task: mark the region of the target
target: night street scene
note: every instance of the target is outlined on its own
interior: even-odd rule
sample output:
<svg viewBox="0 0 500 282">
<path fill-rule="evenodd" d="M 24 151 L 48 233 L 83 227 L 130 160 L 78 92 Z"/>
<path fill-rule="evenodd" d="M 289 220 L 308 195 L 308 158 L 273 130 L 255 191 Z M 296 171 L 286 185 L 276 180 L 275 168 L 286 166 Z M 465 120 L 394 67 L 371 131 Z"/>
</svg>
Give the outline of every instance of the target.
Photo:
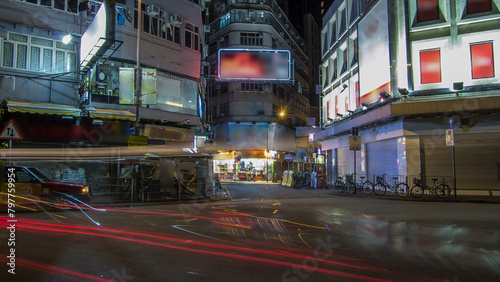
<svg viewBox="0 0 500 282">
<path fill-rule="evenodd" d="M 0 281 L 279 281 L 283 282 L 328 281 L 500 281 L 500 0 L 26 0 L 0 0 L 0 273 Z"/>
</svg>

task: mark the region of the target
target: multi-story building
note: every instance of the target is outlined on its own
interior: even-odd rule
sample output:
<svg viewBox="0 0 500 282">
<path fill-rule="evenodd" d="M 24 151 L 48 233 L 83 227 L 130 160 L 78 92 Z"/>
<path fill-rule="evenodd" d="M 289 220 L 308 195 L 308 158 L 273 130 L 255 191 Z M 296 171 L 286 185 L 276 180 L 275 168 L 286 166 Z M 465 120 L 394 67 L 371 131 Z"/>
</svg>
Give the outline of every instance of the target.
<svg viewBox="0 0 500 282">
<path fill-rule="evenodd" d="M 236 160 L 242 160 L 239 165 L 252 162 L 252 166 L 270 177 L 273 170 L 269 156 L 270 151 L 295 153 L 295 128 L 306 125 L 309 114 L 309 66 L 305 42 L 289 21 L 286 15 L 274 0 L 232 0 L 228 1 L 212 1 L 210 13 L 211 17 L 209 43 L 209 54 L 207 61 L 211 71 L 211 79 L 207 85 L 207 119 L 215 133 L 215 139 L 219 153 L 215 158 L 224 158 L 218 163 L 223 170 L 234 172 L 238 169 Z M 217 76 L 218 50 L 227 48 L 257 50 L 289 50 L 293 63 L 292 79 L 286 81 L 238 79 L 234 80 L 222 80 Z"/>
<path fill-rule="evenodd" d="M 349 174 L 356 171 L 358 176 L 383 174 L 398 175 L 451 176 L 456 172 L 456 188 L 462 193 L 471 193 L 466 190 L 499 189 L 500 118 L 498 111 L 500 100 L 499 70 L 500 38 L 497 24 L 500 19 L 500 2 L 495 0 L 474 1 L 460 0 L 446 1 L 430 0 L 386 0 L 372 1 L 345 0 L 334 2 L 323 19 L 322 40 L 322 123 L 325 128 L 322 132 L 315 134 L 315 139 L 322 142 L 322 147 L 327 153 L 327 170 L 330 176 Z M 350 150 L 349 137 L 354 130 L 358 130 L 362 145 L 358 150 Z"/>
<path fill-rule="evenodd" d="M 4 102 L 3 122 L 13 119 L 24 136 L 19 145 L 44 142 L 62 145 L 88 143 L 95 146 L 104 145 L 126 145 L 130 128 L 136 128 L 136 119 L 140 118 L 140 135 L 146 136 L 156 144 L 177 144 L 181 147 L 192 147 L 196 128 L 201 128 L 203 103 L 200 80 L 201 40 L 204 34 L 201 14 L 205 1 L 174 0 L 170 1 L 144 0 L 139 10 L 137 0 L 97 1 L 45 0 L 0 1 L 0 19 L 3 23 L 0 27 L 0 97 Z M 141 106 L 137 106 L 135 96 L 134 71 L 139 60 L 142 71 Z M 72 35 L 70 42 L 62 42 L 65 35 Z M 138 14 L 141 10 L 141 23 L 138 24 Z M 101 124 L 112 123 L 112 129 Z M 142 31 L 138 37 L 137 30 L 139 25 Z"/>
</svg>

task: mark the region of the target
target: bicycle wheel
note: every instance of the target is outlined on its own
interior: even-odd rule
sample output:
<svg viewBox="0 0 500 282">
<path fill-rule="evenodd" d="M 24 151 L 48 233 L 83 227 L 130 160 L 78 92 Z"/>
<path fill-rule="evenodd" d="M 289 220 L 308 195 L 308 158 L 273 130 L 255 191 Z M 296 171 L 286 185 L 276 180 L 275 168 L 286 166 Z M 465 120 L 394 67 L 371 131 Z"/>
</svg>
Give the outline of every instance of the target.
<svg viewBox="0 0 500 282">
<path fill-rule="evenodd" d="M 440 184 L 436 186 L 435 191 L 436 195 L 441 198 L 447 198 L 451 194 L 451 190 L 448 185 L 444 184 Z"/>
<path fill-rule="evenodd" d="M 416 198 L 420 198 L 424 193 L 424 189 L 423 187 L 419 185 L 416 185 L 412 187 L 411 191 L 410 191 L 412 196 Z"/>
<path fill-rule="evenodd" d="M 400 183 L 398 184 L 397 184 L 395 188 L 396 188 L 396 192 L 399 196 L 404 197 L 408 195 L 409 189 L 408 185 L 405 183 Z"/>
<path fill-rule="evenodd" d="M 334 185 L 334 191 L 337 193 L 344 193 L 344 183 L 340 182 L 341 181 L 336 181 Z"/>
<path fill-rule="evenodd" d="M 365 181 L 362 185 L 362 189 L 365 194 L 368 195 L 372 193 L 373 191 L 373 184 L 371 182 L 367 181 Z"/>
<path fill-rule="evenodd" d="M 380 183 L 378 183 L 374 185 L 373 190 L 374 194 L 381 196 L 385 194 L 386 192 L 386 186 Z"/>
<path fill-rule="evenodd" d="M 356 184 L 351 182 L 350 183 L 346 183 L 346 184 L 345 188 L 347 193 L 352 194 L 354 194 L 356 191 Z"/>
</svg>

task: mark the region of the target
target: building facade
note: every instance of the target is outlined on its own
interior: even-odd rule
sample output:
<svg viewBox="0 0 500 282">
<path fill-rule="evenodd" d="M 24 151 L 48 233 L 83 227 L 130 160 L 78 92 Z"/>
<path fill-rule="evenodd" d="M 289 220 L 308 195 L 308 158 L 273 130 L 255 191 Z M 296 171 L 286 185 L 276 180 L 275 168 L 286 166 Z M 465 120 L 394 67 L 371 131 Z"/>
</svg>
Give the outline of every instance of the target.
<svg viewBox="0 0 500 282">
<path fill-rule="evenodd" d="M 66 0 L 58 1 L 21 0 L 0 2 L 1 35 L 0 97 L 4 102 L 3 123 L 13 119 L 24 134 L 22 144 L 46 142 L 56 146 L 87 144 L 94 146 L 127 145 L 129 135 L 139 119 L 139 135 L 145 136 L 156 144 L 177 144 L 181 147 L 194 147 L 195 130 L 202 130 L 204 100 L 200 79 L 202 40 L 204 36 L 202 17 L 203 1 L 176 0 L 172 1 L 143 1 L 139 10 L 137 0 L 97 1 L 78 1 Z M 136 107 L 134 74 L 138 59 L 142 70 L 141 106 Z M 62 38 L 70 34 L 73 38 L 66 44 Z M 138 13 L 141 9 L 141 24 L 138 25 Z M 138 38 L 137 29 L 139 25 L 142 30 Z"/>
<path fill-rule="evenodd" d="M 479 193 L 500 188 L 499 130 L 500 120 L 498 109 L 500 100 L 499 67 L 498 56 L 500 51 L 499 32 L 496 26 L 500 18 L 498 1 L 474 1 L 458 0 L 450 1 L 349 0 L 334 2 L 323 19 L 322 39 L 322 123 L 325 129 L 314 136 L 322 145 L 323 150 L 327 151 L 327 169 L 330 181 L 336 176 L 357 172 L 357 176 L 388 175 L 412 176 L 421 174 L 430 178 L 434 176 L 456 176 L 456 187 L 460 193 Z M 361 150 L 350 150 L 349 136 L 358 131 L 361 139 Z"/>
<path fill-rule="evenodd" d="M 281 153 L 295 153 L 295 128 L 306 125 L 310 113 L 309 102 L 309 64 L 305 42 L 289 21 L 286 15 L 275 1 L 267 1 L 232 0 L 230 1 L 212 1 L 210 13 L 211 20 L 207 63 L 210 67 L 210 79 L 207 84 L 207 120 L 215 132 L 216 150 L 220 153 L 217 158 L 221 158 L 220 167 L 226 172 L 246 171 L 245 164 L 252 162 L 253 169 L 270 178 L 273 174 L 272 157 Z M 218 77 L 218 51 L 226 48 L 256 50 L 288 50 L 293 61 L 292 78 L 287 81 L 239 79 L 225 80 Z"/>
</svg>

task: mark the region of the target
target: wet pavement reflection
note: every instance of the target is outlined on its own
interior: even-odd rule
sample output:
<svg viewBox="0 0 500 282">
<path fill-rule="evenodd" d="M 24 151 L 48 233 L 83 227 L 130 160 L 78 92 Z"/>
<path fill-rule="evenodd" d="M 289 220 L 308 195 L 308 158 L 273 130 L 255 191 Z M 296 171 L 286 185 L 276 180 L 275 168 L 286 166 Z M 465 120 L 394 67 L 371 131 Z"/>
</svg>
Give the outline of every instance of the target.
<svg viewBox="0 0 500 282">
<path fill-rule="evenodd" d="M 273 197 L 283 192 L 283 188 L 266 186 L 266 197 L 251 197 L 243 201 L 229 201 L 98 208 L 80 205 L 78 209 L 45 209 L 38 212 L 22 212 L 16 224 L 17 257 L 16 262 L 17 273 L 12 281 L 64 281 L 68 279 L 80 281 L 350 281 L 356 280 L 373 281 L 497 281 L 500 277 L 500 229 L 494 213 L 498 213 L 498 205 L 391 202 L 380 200 L 333 197 L 292 190 L 289 197 Z M 8 264 L 7 252 L 4 247 L 0 261 Z M 8 227 L 7 217 L 1 216 L 1 224 Z M 261 193 L 264 186 L 254 186 L 250 189 L 259 189 Z"/>
</svg>

